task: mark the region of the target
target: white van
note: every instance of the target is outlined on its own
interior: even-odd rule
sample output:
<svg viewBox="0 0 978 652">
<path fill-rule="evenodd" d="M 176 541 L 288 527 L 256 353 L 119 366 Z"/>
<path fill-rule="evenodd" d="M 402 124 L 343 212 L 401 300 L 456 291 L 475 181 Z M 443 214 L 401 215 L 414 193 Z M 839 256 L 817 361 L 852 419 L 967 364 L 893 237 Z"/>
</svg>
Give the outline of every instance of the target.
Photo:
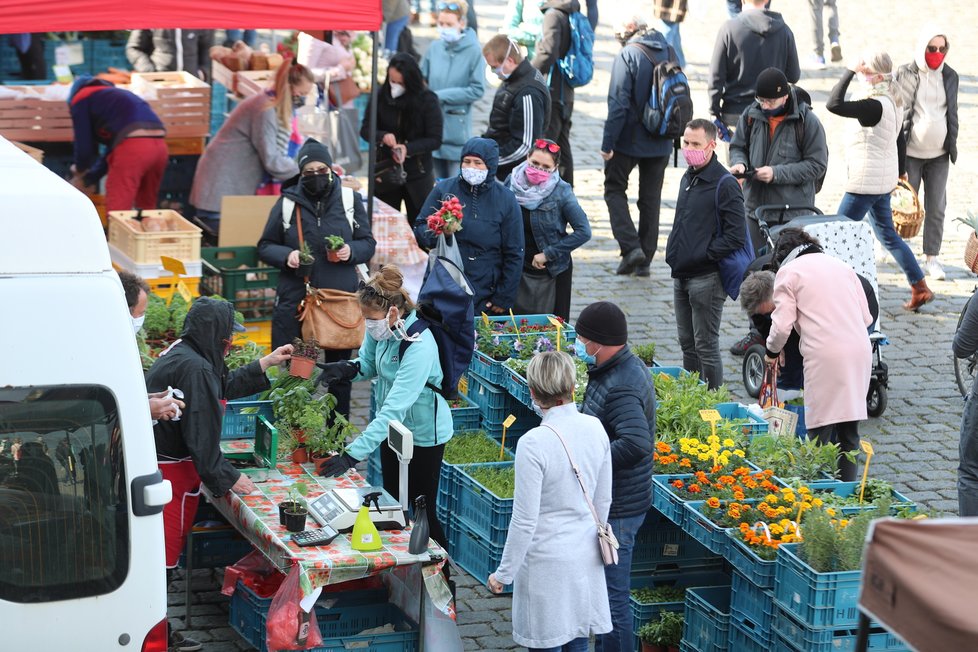
<svg viewBox="0 0 978 652">
<path fill-rule="evenodd" d="M 165 651 L 167 647 L 162 506 L 170 500 L 170 485 L 159 474 L 143 375 L 121 283 L 113 270 L 99 218 L 90 200 L 0 136 L 0 614 L 2 650 Z"/>
</svg>

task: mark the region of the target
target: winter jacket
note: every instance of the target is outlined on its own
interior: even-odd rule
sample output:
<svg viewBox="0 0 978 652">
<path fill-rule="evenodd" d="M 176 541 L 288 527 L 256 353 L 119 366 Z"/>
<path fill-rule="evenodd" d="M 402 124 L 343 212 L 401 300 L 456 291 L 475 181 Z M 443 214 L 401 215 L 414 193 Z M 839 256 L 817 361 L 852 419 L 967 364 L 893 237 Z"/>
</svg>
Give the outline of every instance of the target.
<svg viewBox="0 0 978 652">
<path fill-rule="evenodd" d="M 432 42 L 422 59 L 420 66 L 429 88 L 437 95 L 442 115 L 443 131 L 441 147 L 433 152 L 433 158 L 455 161 L 460 159 L 461 148 L 472 136 L 472 119 L 471 112 L 473 103 L 482 98 L 485 91 L 485 62 L 477 36 L 472 29 L 467 28 L 459 41 L 451 44 L 439 39 Z"/>
<path fill-rule="evenodd" d="M 568 53 L 571 43 L 570 13 L 580 12 L 579 0 L 546 0 L 541 8 L 544 12 L 542 28 L 531 63 L 549 83 L 551 101 L 551 112 L 561 111 L 565 120 L 572 115 L 575 89 L 571 87 L 558 67 L 558 61 Z"/>
<path fill-rule="evenodd" d="M 406 157 L 403 166 L 408 182 L 424 178 L 432 174 L 432 152 L 441 147 L 443 126 L 442 115 L 437 96 L 431 90 L 425 89 L 416 97 L 409 97 L 407 93 L 396 99 L 391 97 L 389 81 L 386 81 L 378 94 L 377 121 L 376 127 L 377 169 L 382 170 L 393 165 L 392 149 L 382 144 L 383 137 L 389 133 L 394 133 L 398 143 L 406 145 Z M 369 121 L 364 119 L 361 128 L 360 137 L 369 142 L 370 133 Z M 368 103 L 366 116 L 370 114 L 370 107 Z"/>
<path fill-rule="evenodd" d="M 611 81 L 609 85 L 607 118 L 605 123 L 601 148 L 602 152 L 617 152 L 639 158 L 665 157 L 672 153 L 673 140 L 653 135 L 641 122 L 643 107 L 649 100 L 653 82 L 654 65 L 649 56 L 658 62 L 667 59 L 677 61 L 675 52 L 660 33 L 653 29 L 632 37 L 614 60 L 611 73 Z M 656 54 L 647 56 L 639 44 L 652 49 Z"/>
<path fill-rule="evenodd" d="M 220 213 L 222 198 L 227 195 L 254 195 L 266 173 L 279 180 L 290 179 L 300 172 L 294 159 L 288 156 L 286 150 L 279 150 L 278 135 L 280 127 L 272 99 L 266 94 L 259 94 L 243 101 L 229 116 L 221 128 L 205 149 L 196 168 L 189 201 L 196 209 Z"/>
<path fill-rule="evenodd" d="M 84 181 L 92 186 L 108 172 L 108 154 L 132 132 L 140 129 L 165 130 L 163 123 L 146 101 L 127 90 L 116 88 L 109 82 L 82 76 L 72 85 L 68 100 L 74 135 L 74 164 L 79 171 L 86 171 Z M 105 155 L 99 156 L 99 145 L 106 145 Z"/>
<path fill-rule="evenodd" d="M 505 309 L 511 308 L 515 303 L 524 257 L 524 235 L 521 211 L 513 193 L 495 178 L 498 162 L 498 148 L 494 142 L 483 138 L 473 138 L 463 147 L 462 156 L 473 155 L 482 159 L 488 167 L 488 177 L 481 185 L 471 186 L 458 175 L 441 181 L 432 190 L 415 222 L 414 231 L 419 245 L 427 249 L 435 247 L 436 238 L 427 228 L 427 218 L 436 212 L 445 198 L 452 195 L 457 196 L 463 205 L 462 230 L 453 235 L 460 251 L 465 274 L 474 293 L 476 313 L 480 312 L 487 302 Z"/>
<path fill-rule="evenodd" d="M 674 225 L 667 242 L 666 261 L 672 269 L 672 278 L 687 279 L 718 272 L 717 262 L 743 246 L 746 238 L 746 220 L 743 197 L 738 185 L 732 177 L 724 179 L 718 193 L 717 183 L 729 174 L 714 154 L 710 162 L 699 171 L 688 168 L 682 179 L 675 212 Z M 718 214 L 722 230 L 718 235 Z"/>
<path fill-rule="evenodd" d="M 903 115 L 902 130 L 908 142 L 908 148 L 912 147 L 911 136 L 914 132 L 915 126 L 925 117 L 917 113 L 918 92 L 922 75 L 941 75 L 946 103 L 946 133 L 942 149 L 949 155 L 951 163 L 957 162 L 957 138 L 959 129 L 958 106 L 959 77 L 957 72 L 944 62 L 935 70 L 931 70 L 924 59 L 927 44 L 937 35 L 928 31 L 921 34 L 922 43 L 918 42 L 917 54 L 913 62 L 900 66 L 894 75 L 894 85 L 900 91 L 903 105 Z"/>
<path fill-rule="evenodd" d="M 709 98 L 711 114 L 717 116 L 723 114 L 741 114 L 754 100 L 757 76 L 771 66 L 780 69 L 791 83 L 797 82 L 800 77 L 799 61 L 793 33 L 779 13 L 765 10 L 745 9 L 738 16 L 727 21 L 721 28 L 717 37 L 710 68 Z"/>
<path fill-rule="evenodd" d="M 152 30 L 135 30 L 131 32 L 126 47 L 126 57 L 136 72 L 157 72 L 183 70 L 206 81 L 209 77 L 211 65 L 209 51 L 213 43 L 213 30 L 156 29 Z"/>
<path fill-rule="evenodd" d="M 571 261 L 571 253 L 589 241 L 591 237 L 591 231 L 588 219 L 569 184 L 560 179 L 550 195 L 534 210 L 521 209 L 528 214 L 533 235 L 537 248 L 547 256 L 546 269 L 553 278 L 569 268 Z M 510 189 L 510 177 L 503 184 Z M 569 234 L 565 231 L 568 224 L 573 231 Z"/>
<path fill-rule="evenodd" d="M 497 90 L 494 98 L 487 129 L 483 137 L 497 141 L 499 152 L 499 159 L 497 175 L 502 181 L 514 166 L 522 162 L 529 154 L 534 140 L 543 137 L 551 109 L 550 93 L 544 78 L 527 60 L 523 60 Z"/>
<path fill-rule="evenodd" d="M 650 509 L 652 497 L 651 481 L 655 434 L 655 391 L 649 370 L 626 346 L 604 363 L 589 367 L 588 382 L 581 412 L 600 419 L 610 440 L 613 472 L 612 502 L 609 518 L 621 518 L 642 514 Z"/>
<path fill-rule="evenodd" d="M 205 297 L 195 301 L 186 318 L 180 340 L 159 357 L 147 373 L 146 386 L 149 392 L 165 391 L 169 387 L 182 389 L 186 406 L 179 420 L 161 420 L 153 427 L 158 460 L 179 460 L 191 458 L 205 486 L 218 497 L 224 494 L 238 481 L 240 474 L 224 457 L 220 448 L 223 401 L 243 397 L 268 389 L 269 383 L 257 360 L 230 373 L 224 362 L 225 346 L 232 334 L 235 311 L 229 302 Z"/>
<path fill-rule="evenodd" d="M 357 356 L 361 372 L 353 382 L 377 378 L 374 394 L 377 407 L 376 416 L 353 442 L 347 446 L 347 453 L 359 460 L 364 460 L 387 438 L 389 421 L 398 419 L 413 433 L 415 446 L 426 447 L 445 444 L 452 436 L 453 426 L 450 407 L 443 397 L 430 389 L 425 383 L 440 388 L 443 377 L 437 344 L 429 329 L 421 332 L 421 339 L 406 346 L 403 359 L 398 358 L 402 341 L 393 337 L 379 343 L 367 333 Z M 404 318 L 406 329 L 418 320 L 416 313 L 412 312 Z"/>
<path fill-rule="evenodd" d="M 506 34 L 514 41 L 526 49 L 526 58 L 532 60 L 535 55 L 536 42 L 540 36 L 543 20 L 541 8 L 545 0 L 509 0 L 506 10 L 506 14 L 503 23 L 504 27 L 500 31 Z"/>
<path fill-rule="evenodd" d="M 364 208 L 361 196 L 354 191 L 354 222 L 352 231 L 343 206 L 340 185 L 336 178 L 321 200 L 317 201 L 307 196 L 302 189 L 299 175 L 283 184 L 282 195 L 294 201 L 296 209 L 290 221 L 288 230 L 284 229 L 281 197 L 273 206 L 257 248 L 259 259 L 280 270 L 272 329 L 273 348 L 288 343 L 298 334 L 297 307 L 306 294 L 304 280 L 294 269 L 287 266 L 286 262 L 290 252 L 300 249 L 297 224 L 301 212 L 303 240 L 311 249 L 315 259 L 310 281 L 311 287 L 335 289 L 351 292 L 356 290 L 358 280 L 355 265 L 369 262 L 374 254 L 376 243 L 371 231 L 371 222 Z M 351 258 L 347 261 L 334 263 L 327 260 L 325 237 L 329 235 L 340 235 L 351 248 Z"/>
<path fill-rule="evenodd" d="M 814 206 L 817 180 L 824 175 L 827 168 L 828 151 L 824 127 L 807 104 L 800 103 L 793 89 L 789 95 L 787 114 L 776 128 L 772 140 L 768 119 L 755 101 L 741 116 L 729 148 L 730 165 L 743 164 L 749 171 L 768 165 L 774 169 L 774 179 L 769 184 L 749 178 L 745 185 L 745 205 L 749 216 L 757 206 L 768 204 Z M 799 148 L 799 122 L 802 126 L 803 137 Z"/>
</svg>

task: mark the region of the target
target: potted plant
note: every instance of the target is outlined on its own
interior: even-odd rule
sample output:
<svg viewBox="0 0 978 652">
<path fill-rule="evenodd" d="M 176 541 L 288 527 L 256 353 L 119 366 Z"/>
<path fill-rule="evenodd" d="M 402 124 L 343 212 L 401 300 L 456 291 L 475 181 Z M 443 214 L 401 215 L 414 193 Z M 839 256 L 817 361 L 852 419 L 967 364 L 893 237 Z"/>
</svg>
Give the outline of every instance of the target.
<svg viewBox="0 0 978 652">
<path fill-rule="evenodd" d="M 645 624 L 637 632 L 642 644 L 642 652 L 677 652 L 682 636 L 684 618 L 683 614 L 676 612 L 662 611 L 658 619 Z"/>
<path fill-rule="evenodd" d="M 655 347 L 655 343 L 648 343 L 646 344 L 640 344 L 632 346 L 631 350 L 637 357 L 643 361 L 647 367 L 652 367 L 654 363 Z"/>
<path fill-rule="evenodd" d="M 355 432 L 355 427 L 342 415 L 335 412 L 335 397 L 327 393 L 325 403 L 325 411 L 320 413 L 323 425 L 313 432 L 308 430 L 307 443 L 312 461 L 315 465 L 316 473 L 320 473 L 326 462 L 335 455 L 344 452 L 347 437 Z"/>
<path fill-rule="evenodd" d="M 309 246 L 307 243 L 303 242 L 300 247 L 299 260 L 299 265 L 296 271 L 296 274 L 301 277 L 307 277 L 311 275 L 315 259 Z"/>
<path fill-rule="evenodd" d="M 308 487 L 303 481 L 296 481 L 291 486 L 286 500 L 279 504 L 280 523 L 285 526 L 289 532 L 300 532 L 304 530 L 308 512 L 308 508 L 304 498 L 308 493 Z"/>
<path fill-rule="evenodd" d="M 309 379 L 314 371 L 319 352 L 318 343 L 314 340 L 304 341 L 298 338 L 293 340 L 293 351 L 290 362 L 290 375 L 305 379 Z"/>
<path fill-rule="evenodd" d="M 304 433 L 298 424 L 307 404 L 317 400 L 313 395 L 313 384 L 300 381 L 300 384 L 293 386 L 283 386 L 272 390 L 269 397 L 273 402 L 273 410 L 276 420 L 274 425 L 280 431 L 287 431 L 300 445 L 305 443 Z"/>
<path fill-rule="evenodd" d="M 333 235 L 329 235 L 325 237 L 327 249 L 327 259 L 329 262 L 336 263 L 340 262 L 338 255 L 338 251 L 345 245 L 345 241 L 341 236 Z"/>
<path fill-rule="evenodd" d="M 967 218 L 956 218 L 956 220 L 971 228 L 965 250 L 964 259 L 965 263 L 972 272 L 978 273 L 978 214 L 967 211 Z"/>
</svg>

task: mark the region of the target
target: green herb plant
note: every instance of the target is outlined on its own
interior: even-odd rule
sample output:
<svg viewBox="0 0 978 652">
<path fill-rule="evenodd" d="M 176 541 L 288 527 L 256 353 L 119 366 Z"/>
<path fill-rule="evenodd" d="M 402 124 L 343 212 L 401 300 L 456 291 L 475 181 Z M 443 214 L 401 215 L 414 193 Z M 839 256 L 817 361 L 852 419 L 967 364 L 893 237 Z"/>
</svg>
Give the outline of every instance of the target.
<svg viewBox="0 0 978 652">
<path fill-rule="evenodd" d="M 326 394 L 323 398 L 321 406 L 314 407 L 308 414 L 306 422 L 300 419 L 299 426 L 305 434 L 307 448 L 311 454 L 322 457 L 332 453 L 340 453 L 344 451 L 347 438 L 356 433 L 356 428 L 341 414 L 335 411 L 336 399 L 332 394 Z"/>
<path fill-rule="evenodd" d="M 445 446 L 443 458 L 443 463 L 452 464 L 486 463 L 499 461 L 499 455 L 500 445 L 492 440 L 481 430 L 461 432 L 453 436 Z M 504 456 L 506 460 L 512 460 L 512 454 L 507 450 Z"/>
<path fill-rule="evenodd" d="M 642 360 L 645 365 L 650 367 L 654 364 L 655 347 L 655 343 L 646 343 L 644 344 L 639 344 L 631 346 L 631 350 L 638 358 Z"/>
<path fill-rule="evenodd" d="M 302 481 L 295 481 L 290 488 L 287 497 L 288 502 L 293 503 L 293 506 L 299 506 L 303 508 L 307 508 L 305 498 L 308 494 L 308 485 Z"/>
<path fill-rule="evenodd" d="M 685 599 L 685 588 L 670 586 L 660 586 L 658 587 L 645 587 L 631 590 L 631 596 L 638 602 L 642 604 L 653 604 L 683 602 Z"/>
<path fill-rule="evenodd" d="M 302 265 L 306 265 L 314 263 L 315 259 L 309 246 L 307 242 L 303 242 L 300 248 L 299 259 L 299 263 Z"/>
<path fill-rule="evenodd" d="M 334 235 L 329 235 L 325 237 L 327 249 L 331 251 L 337 251 L 343 247 L 346 244 L 344 239 L 340 236 Z"/>
<path fill-rule="evenodd" d="M 888 497 L 880 501 L 874 510 L 862 512 L 850 519 L 831 516 L 827 510 L 811 510 L 805 514 L 802 524 L 803 538 L 798 549 L 800 558 L 818 573 L 852 571 L 861 567 L 866 535 L 870 524 L 873 520 L 887 516 L 890 509 L 890 502 Z"/>
<path fill-rule="evenodd" d="M 727 389 L 723 386 L 715 390 L 710 390 L 704 385 L 700 385 L 698 374 L 685 374 L 675 377 L 662 373 L 655 373 L 653 377 L 657 400 L 656 411 L 656 439 L 676 446 L 680 438 L 696 438 L 704 441 L 711 433 L 710 425 L 701 419 L 699 412 L 704 409 L 712 409 L 717 403 L 728 402 L 730 397 Z M 743 438 L 739 428 L 734 428 L 736 432 L 716 433 L 722 438 L 728 436 L 736 440 Z"/>
<path fill-rule="evenodd" d="M 242 345 L 233 346 L 224 360 L 230 372 L 257 360 L 265 355 L 266 349 L 251 341 L 247 341 Z"/>
<path fill-rule="evenodd" d="M 509 359 L 513 352 L 511 341 L 500 338 L 499 333 L 493 330 L 492 326 L 487 326 L 483 321 L 478 320 L 476 330 L 476 350 L 485 355 L 495 360 L 500 361 Z"/>
<path fill-rule="evenodd" d="M 515 468 L 511 464 L 504 467 L 466 467 L 465 472 L 482 485 L 498 498 L 503 499 L 512 499 L 515 492 Z"/>
<path fill-rule="evenodd" d="M 837 459 L 840 451 L 837 444 L 821 444 L 816 440 L 803 439 L 795 436 L 758 436 L 748 443 L 748 458 L 761 469 L 771 469 L 778 478 L 806 483 L 825 478 L 824 473 L 834 477 L 837 472 Z"/>
<path fill-rule="evenodd" d="M 643 625 L 637 633 L 640 639 L 648 644 L 667 647 L 674 647 L 678 646 L 682 638 L 684 618 L 683 613 L 665 611 L 660 613 L 659 618 Z"/>
</svg>

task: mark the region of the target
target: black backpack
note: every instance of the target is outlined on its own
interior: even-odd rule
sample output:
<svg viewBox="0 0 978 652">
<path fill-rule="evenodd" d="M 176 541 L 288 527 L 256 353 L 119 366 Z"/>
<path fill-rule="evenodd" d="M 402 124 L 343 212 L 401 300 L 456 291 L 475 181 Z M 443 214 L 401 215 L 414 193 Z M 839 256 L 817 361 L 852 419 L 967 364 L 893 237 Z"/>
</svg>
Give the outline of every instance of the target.
<svg viewBox="0 0 978 652">
<path fill-rule="evenodd" d="M 654 135 L 675 140 L 681 138 L 688 122 L 693 119 L 693 105 L 688 79 L 675 58 L 674 51 L 667 45 L 663 48 L 640 43 L 634 43 L 653 66 L 653 79 L 649 92 L 648 100 L 643 103 L 641 121 L 644 127 Z"/>
<path fill-rule="evenodd" d="M 808 111 L 800 111 L 801 120 L 793 121 L 797 147 L 800 152 L 805 152 L 803 148 L 805 136 L 805 121 Z M 750 156 L 750 142 L 754 120 L 751 116 L 747 116 L 746 124 L 745 143 L 745 148 L 748 154 L 748 163 Z M 807 92 L 795 87 L 797 100 L 800 108 L 803 105 L 809 106 L 810 111 L 810 105 L 801 99 L 803 93 L 805 97 L 809 97 Z M 815 194 L 819 193 L 822 189 L 825 177 L 825 171 L 815 181 Z"/>
</svg>

